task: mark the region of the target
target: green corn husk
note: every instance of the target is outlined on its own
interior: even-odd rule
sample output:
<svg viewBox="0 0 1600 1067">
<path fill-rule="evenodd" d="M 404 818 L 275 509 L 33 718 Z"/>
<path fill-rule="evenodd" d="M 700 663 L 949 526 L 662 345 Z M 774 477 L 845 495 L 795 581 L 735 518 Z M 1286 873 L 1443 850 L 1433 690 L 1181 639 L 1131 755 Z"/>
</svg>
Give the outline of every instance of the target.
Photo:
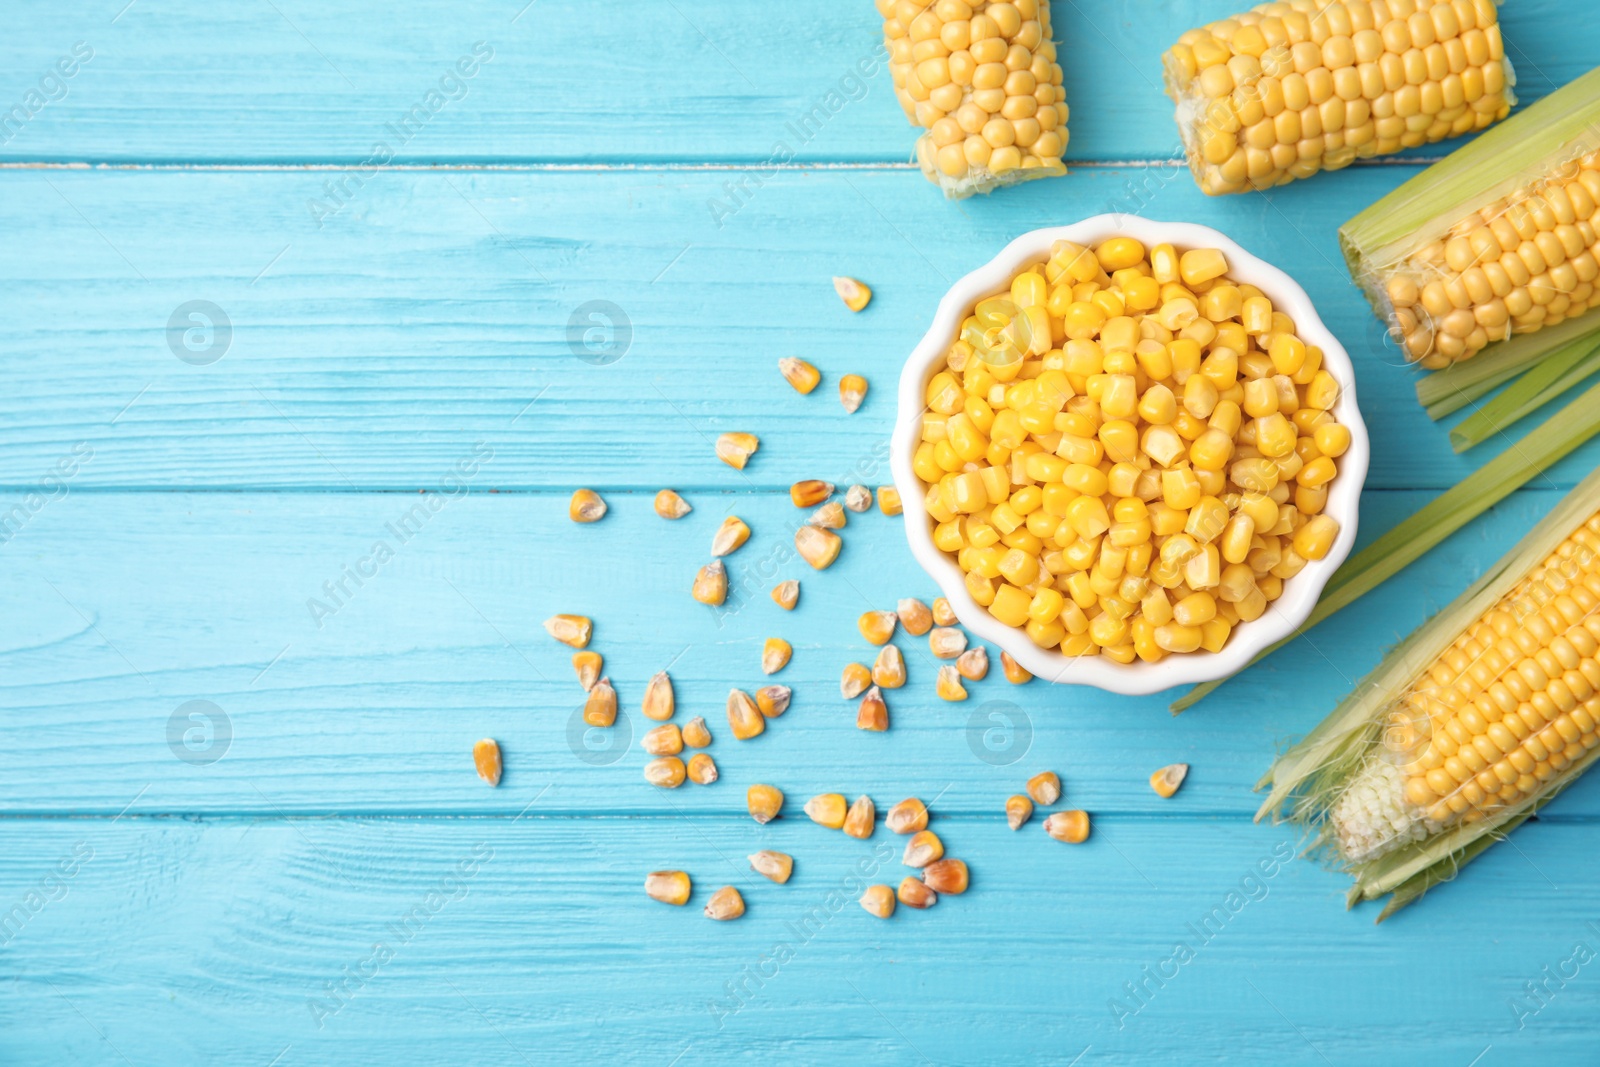
<svg viewBox="0 0 1600 1067">
<path fill-rule="evenodd" d="M 1585 752 L 1536 793 L 1502 809 L 1490 810 L 1475 822 L 1429 827 L 1415 808 L 1403 826 L 1398 811 L 1387 815 L 1390 834 L 1375 845 L 1340 819 L 1341 809 L 1347 817 L 1355 805 L 1339 806 L 1353 788 L 1371 790 L 1373 782 L 1392 781 L 1399 774 L 1398 765 L 1419 756 L 1414 733 L 1396 733 L 1396 714 L 1416 714 L 1403 699 L 1459 635 L 1493 608 L 1581 525 L 1600 512 L 1600 473 L 1591 474 L 1501 560 L 1451 604 L 1400 643 L 1319 726 L 1278 758 L 1256 788 L 1270 790 L 1256 817 L 1296 823 L 1315 836 L 1314 851 L 1353 877 L 1350 903 L 1394 894 L 1379 921 L 1420 897 L 1428 889 L 1448 879 L 1574 781 L 1600 756 L 1600 745 Z"/>
<path fill-rule="evenodd" d="M 1492 392 L 1501 385 L 1573 346 L 1587 341 L 1600 344 L 1600 309 L 1536 333 L 1518 335 L 1491 346 L 1478 356 L 1425 376 L 1415 385 L 1418 399 L 1433 421 L 1444 418 Z"/>
<path fill-rule="evenodd" d="M 1535 366 L 1449 432 L 1453 450 L 1461 453 L 1496 435 L 1563 394 L 1600 370 L 1600 337 L 1587 337 L 1562 347 Z"/>
<path fill-rule="evenodd" d="M 1409 357 L 1432 367 L 1445 367 L 1451 359 L 1473 364 L 1489 358 L 1497 346 L 1515 344 L 1517 337 L 1501 336 L 1507 329 L 1532 337 L 1541 327 L 1505 323 L 1483 327 L 1492 343 L 1473 355 L 1484 344 L 1480 339 L 1464 352 L 1445 348 L 1441 339 L 1451 316 L 1434 320 L 1412 294 L 1403 298 L 1410 309 L 1397 313 L 1391 294 L 1391 283 L 1407 280 L 1421 286 L 1434 281 L 1461 284 L 1456 268 L 1445 267 L 1440 244 L 1455 226 L 1489 207 L 1514 220 L 1513 211 L 1533 202 L 1539 183 L 1600 148 L 1600 71 L 1598 67 L 1496 126 L 1390 193 L 1340 227 L 1340 242 L 1353 280 L 1363 290 L 1377 315 L 1408 350 Z M 1431 386 L 1441 400 L 1452 396 L 1463 381 L 1479 383 L 1546 354 L 1554 345 L 1533 344 L 1492 360 L 1483 371 L 1456 373 L 1457 382 Z M 1526 288 L 1536 291 L 1553 284 L 1548 274 L 1540 274 Z M 1581 320 L 1585 307 L 1580 303 L 1567 321 Z M 1464 337 L 1451 327 L 1449 337 Z"/>
</svg>

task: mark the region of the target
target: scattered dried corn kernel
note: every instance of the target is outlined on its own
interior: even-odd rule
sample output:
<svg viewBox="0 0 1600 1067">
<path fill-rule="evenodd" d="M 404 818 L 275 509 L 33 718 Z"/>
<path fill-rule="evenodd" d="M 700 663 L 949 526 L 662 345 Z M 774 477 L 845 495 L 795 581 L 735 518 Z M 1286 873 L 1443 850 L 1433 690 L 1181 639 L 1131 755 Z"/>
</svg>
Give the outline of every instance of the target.
<svg viewBox="0 0 1600 1067">
<path fill-rule="evenodd" d="M 932 862 L 923 869 L 922 878 L 925 885 L 941 895 L 958 895 L 965 892 L 969 884 L 969 872 L 964 862 L 958 859 L 948 858 Z"/>
<path fill-rule="evenodd" d="M 741 519 L 735 516 L 728 516 L 713 535 L 711 554 L 715 557 L 723 557 L 729 555 L 747 542 L 751 532 L 747 524 Z"/>
<path fill-rule="evenodd" d="M 731 730 L 736 739 L 743 740 L 754 738 L 764 732 L 766 719 L 749 695 L 741 690 L 733 688 L 728 696 L 726 710 Z"/>
<path fill-rule="evenodd" d="M 848 522 L 845 510 L 839 501 L 830 501 L 817 508 L 807 521 L 807 525 L 828 530 L 835 530 L 844 528 Z"/>
<path fill-rule="evenodd" d="M 864 377 L 858 375 L 850 374 L 841 377 L 839 384 L 841 404 L 848 413 L 854 413 L 859 409 L 864 400 L 868 390 L 868 383 Z"/>
<path fill-rule="evenodd" d="M 817 795 L 807 801 L 803 809 L 813 822 L 831 829 L 842 829 L 847 815 L 848 803 L 843 795 L 835 793 Z"/>
<path fill-rule="evenodd" d="M 715 448 L 717 457 L 729 465 L 740 470 L 744 469 L 749 459 L 759 448 L 759 439 L 754 435 L 746 433 L 724 433 L 717 438 Z"/>
<path fill-rule="evenodd" d="M 1014 795 L 1006 800 L 1005 811 L 1008 825 L 1011 830 L 1015 831 L 1031 819 L 1034 811 L 1034 805 L 1031 799 L 1024 795 Z"/>
<path fill-rule="evenodd" d="M 986 677 L 989 667 L 989 661 L 985 646 L 978 646 L 964 652 L 957 658 L 955 666 L 957 671 L 963 678 L 973 681 L 980 681 Z"/>
<path fill-rule="evenodd" d="M 878 506 L 883 514 L 887 516 L 896 516 L 902 514 L 903 508 L 899 492 L 894 486 L 880 486 L 877 491 Z"/>
<path fill-rule="evenodd" d="M 689 875 L 682 871 L 658 871 L 647 874 L 645 881 L 646 894 L 654 900 L 677 906 L 685 905 L 691 896 L 691 883 Z"/>
<path fill-rule="evenodd" d="M 645 717 L 657 721 L 665 721 L 673 716 L 675 709 L 675 697 L 670 677 L 666 671 L 660 671 L 651 677 L 646 687 L 642 702 L 642 712 Z"/>
<path fill-rule="evenodd" d="M 747 856 L 753 870 L 774 882 L 780 884 L 786 883 L 791 876 L 793 867 L 793 858 L 789 855 L 778 851 L 764 850 Z"/>
<path fill-rule="evenodd" d="M 816 570 L 826 569 L 837 559 L 842 545 L 842 540 L 832 531 L 809 525 L 803 525 L 795 531 L 795 546 L 801 557 Z"/>
<path fill-rule="evenodd" d="M 895 804 L 885 815 L 885 825 L 890 831 L 897 834 L 912 834 L 927 828 L 929 815 L 925 804 L 920 799 L 912 797 Z"/>
<path fill-rule="evenodd" d="M 961 676 L 956 667 L 949 665 L 943 665 L 938 668 L 936 680 L 936 693 L 943 700 L 954 702 L 967 700 L 968 694 L 961 681 Z"/>
<path fill-rule="evenodd" d="M 690 780 L 698 784 L 707 785 L 714 783 L 718 778 L 718 770 L 711 756 L 702 752 L 693 754 L 687 762 L 687 775 Z"/>
<path fill-rule="evenodd" d="M 781 810 L 784 796 L 780 790 L 769 785 L 757 784 L 749 787 L 747 791 L 747 807 L 750 814 L 758 823 L 765 824 L 777 816 Z"/>
<path fill-rule="evenodd" d="M 872 298 L 872 290 L 862 282 L 848 276 L 835 276 L 832 280 L 836 293 L 851 311 L 859 312 L 865 308 Z"/>
<path fill-rule="evenodd" d="M 820 373 L 815 366 L 804 360 L 794 357 L 784 357 L 779 359 L 778 366 L 781 374 L 796 391 L 802 394 L 809 394 L 820 382 Z"/>
<path fill-rule="evenodd" d="M 727 577 L 726 568 L 722 561 L 715 559 L 698 571 L 692 584 L 691 595 L 698 602 L 712 606 L 719 606 L 725 602 L 727 591 Z"/>
<path fill-rule="evenodd" d="M 931 608 L 934 624 L 943 627 L 951 627 L 957 625 L 958 620 L 953 608 L 947 598 L 939 597 L 934 600 Z"/>
<path fill-rule="evenodd" d="M 781 716 L 789 707 L 792 697 L 792 691 L 789 686 L 771 685 L 759 688 L 756 692 L 755 697 L 758 709 L 766 718 L 775 718 Z"/>
<path fill-rule="evenodd" d="M 864 638 L 873 645 L 885 645 L 892 637 L 898 621 L 897 613 L 890 611 L 867 611 L 858 618 L 858 629 Z"/>
<path fill-rule="evenodd" d="M 908 876 L 900 883 L 897 893 L 898 901 L 907 906 L 919 909 L 925 909 L 937 903 L 938 894 L 914 876 Z"/>
<path fill-rule="evenodd" d="M 685 745 L 694 748 L 706 748 L 712 743 L 712 737 L 703 717 L 697 716 L 685 723 L 681 732 Z"/>
<path fill-rule="evenodd" d="M 745 914 L 745 903 L 738 890 L 730 885 L 717 890 L 709 900 L 703 912 L 709 918 L 720 921 L 734 920 Z"/>
<path fill-rule="evenodd" d="M 851 486 L 846 492 L 844 499 L 844 505 L 848 510 L 859 513 L 869 511 L 872 505 L 872 494 L 870 489 L 863 485 L 857 484 Z"/>
<path fill-rule="evenodd" d="M 941 659 L 955 659 L 965 651 L 967 644 L 966 634 L 958 629 L 946 626 L 939 626 L 929 632 L 929 649 L 935 657 Z"/>
<path fill-rule="evenodd" d="M 607 513 L 607 504 L 594 490 L 580 489 L 574 492 L 569 503 L 569 516 L 572 521 L 579 523 L 591 523 L 597 521 Z"/>
<path fill-rule="evenodd" d="M 1184 780 L 1189 769 L 1189 764 L 1179 763 L 1166 766 L 1153 773 L 1149 780 L 1151 788 L 1162 798 L 1170 798 L 1176 793 Z"/>
<path fill-rule="evenodd" d="M 592 623 L 589 618 L 577 615 L 559 614 L 544 620 L 543 627 L 555 640 L 581 650 L 586 647 L 592 637 Z"/>
<path fill-rule="evenodd" d="M 1089 814 L 1080 810 L 1070 810 L 1052 814 L 1045 819 L 1044 827 L 1049 836 L 1063 842 L 1076 844 L 1081 843 L 1088 838 L 1090 830 Z"/>
<path fill-rule="evenodd" d="M 862 840 L 871 836 L 875 827 L 876 817 L 875 805 L 868 796 L 862 795 L 851 805 L 841 828 L 845 834 Z"/>
<path fill-rule="evenodd" d="M 1062 792 L 1059 776 L 1054 771 L 1044 771 L 1030 778 L 1026 785 L 1027 794 L 1039 805 L 1048 807 L 1054 804 L 1060 799 Z"/>
<path fill-rule="evenodd" d="M 645 732 L 641 739 L 641 745 L 646 752 L 653 756 L 677 755 L 682 752 L 684 745 L 681 729 L 674 724 L 666 723 Z"/>
<path fill-rule="evenodd" d="M 904 659 L 897 646 L 890 644 L 884 646 L 875 660 L 871 675 L 873 683 L 880 688 L 889 689 L 900 688 L 906 683 L 907 674 Z"/>
<path fill-rule="evenodd" d="M 772 600 L 785 610 L 793 610 L 797 603 L 799 592 L 799 582 L 793 579 L 782 581 L 772 589 L 771 596 Z"/>
<path fill-rule="evenodd" d="M 843 669 L 840 687 L 842 697 L 847 700 L 852 699 L 864 692 L 872 683 L 871 673 L 864 665 L 857 663 L 850 663 Z"/>
<path fill-rule="evenodd" d="M 889 919 L 894 913 L 896 900 L 894 891 L 889 885 L 875 884 L 867 887 L 859 899 L 861 906 L 871 914 L 881 919 Z"/>
<path fill-rule="evenodd" d="M 944 853 L 942 841 L 934 832 L 925 830 L 915 832 L 908 841 L 902 859 L 904 865 L 920 869 L 941 858 Z"/>
<path fill-rule="evenodd" d="M 603 664 L 603 658 L 599 653 L 587 651 L 581 651 L 574 654 L 572 658 L 572 664 L 582 687 L 586 691 L 592 688 L 600 676 Z"/>
<path fill-rule="evenodd" d="M 794 505 L 799 508 L 815 507 L 830 497 L 835 491 L 835 485 L 815 478 L 794 483 L 790 490 L 791 499 Z"/>
<path fill-rule="evenodd" d="M 889 726 L 887 706 L 878 687 L 874 686 L 866 692 L 858 706 L 856 725 L 858 729 L 873 732 L 885 732 Z"/>
<path fill-rule="evenodd" d="M 761 659 L 761 666 L 763 673 L 770 675 L 783 669 L 789 662 L 792 655 L 792 646 L 786 641 L 780 638 L 768 638 L 764 644 Z"/>
<path fill-rule="evenodd" d="M 1022 666 L 1007 653 L 1002 650 L 1001 659 L 1004 676 L 1007 681 L 1013 684 L 1024 684 L 1032 680 L 1034 676 Z"/>
<path fill-rule="evenodd" d="M 903 598 L 898 601 L 896 614 L 900 623 L 910 635 L 919 637 L 926 634 L 933 625 L 933 616 L 926 604 L 916 598 Z"/>
<path fill-rule="evenodd" d="M 502 776 L 502 759 L 497 740 L 486 738 L 476 742 L 473 748 L 473 756 L 475 768 L 479 776 L 491 786 L 498 786 Z"/>
<path fill-rule="evenodd" d="M 589 726 L 605 728 L 614 725 L 617 711 L 617 696 L 608 678 L 601 678 L 589 691 L 586 698 L 583 714 L 583 719 Z"/>
<path fill-rule="evenodd" d="M 676 756 L 666 756 L 653 759 L 645 765 L 643 773 L 645 779 L 649 784 L 661 788 L 676 788 L 682 785 L 686 778 L 687 773 L 684 761 Z"/>
<path fill-rule="evenodd" d="M 671 520 L 681 519 L 692 511 L 691 506 L 676 492 L 670 489 L 663 489 L 656 494 L 654 504 L 655 511 L 660 517 Z"/>
</svg>

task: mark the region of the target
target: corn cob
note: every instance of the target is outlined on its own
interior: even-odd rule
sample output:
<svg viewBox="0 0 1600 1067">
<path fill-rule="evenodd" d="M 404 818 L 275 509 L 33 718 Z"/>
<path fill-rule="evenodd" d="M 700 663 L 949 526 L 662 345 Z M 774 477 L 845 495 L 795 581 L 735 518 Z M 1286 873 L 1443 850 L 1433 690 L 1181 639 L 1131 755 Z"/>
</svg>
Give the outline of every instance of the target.
<svg viewBox="0 0 1600 1067">
<path fill-rule="evenodd" d="M 1494 0 L 1280 0 L 1188 32 L 1163 56 L 1167 89 L 1177 104 L 1177 119 L 1192 172 L 1204 193 L 1215 195 L 1268 188 L 1346 166 L 1357 159 L 1386 154 L 1481 129 L 1506 116 L 1515 102 L 1513 70 L 1505 58 Z"/>
<path fill-rule="evenodd" d="M 1401 644 L 1320 727 L 1276 762 L 1263 782 L 1273 789 L 1257 818 L 1292 805 L 1292 820 L 1314 826 L 1332 857 L 1356 878 L 1352 900 L 1396 893 L 1381 919 L 1454 871 L 1580 775 L 1600 752 L 1600 477 L 1592 474 L 1512 552 L 1448 608 Z"/>
<path fill-rule="evenodd" d="M 925 131 L 916 142 L 916 158 L 925 176 L 953 200 L 1031 179 L 1063 175 L 1069 113 L 1061 85 L 1062 73 L 1050 35 L 1049 0 L 878 0 L 896 95 L 909 120 Z"/>
<path fill-rule="evenodd" d="M 1431 370 L 1474 357 L 1490 344 L 1573 320 L 1600 304 L 1595 282 L 1600 273 L 1600 217 L 1600 70 L 1583 76 L 1405 184 L 1340 228 L 1341 242 L 1354 277 L 1409 358 Z M 1550 345 L 1531 346 L 1530 358 L 1573 337 L 1570 329 L 1549 336 Z M 1584 333 L 1600 325 L 1574 326 Z"/>
</svg>

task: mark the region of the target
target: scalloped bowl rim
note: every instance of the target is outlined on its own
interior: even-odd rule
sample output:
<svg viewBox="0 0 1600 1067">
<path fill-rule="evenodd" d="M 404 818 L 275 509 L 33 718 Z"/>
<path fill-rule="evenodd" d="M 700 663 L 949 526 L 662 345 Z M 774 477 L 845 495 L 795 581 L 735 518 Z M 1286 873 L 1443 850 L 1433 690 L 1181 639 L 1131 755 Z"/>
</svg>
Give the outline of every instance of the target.
<svg viewBox="0 0 1600 1067">
<path fill-rule="evenodd" d="M 956 282 L 940 302 L 932 324 L 907 361 L 899 383 L 897 419 L 892 439 L 890 462 L 912 553 L 949 601 L 961 623 L 980 638 L 997 646 L 1037 677 L 1064 684 L 1090 685 L 1125 695 L 1147 695 L 1181 685 L 1220 679 L 1243 669 L 1260 652 L 1290 635 L 1309 617 L 1330 577 L 1351 552 L 1357 535 L 1360 496 L 1370 460 L 1370 442 L 1357 403 L 1353 366 L 1346 350 L 1325 326 L 1306 292 L 1284 272 L 1248 252 L 1222 233 L 1200 224 L 1159 222 L 1136 216 L 1102 214 L 1071 225 L 1036 229 L 1016 238 L 988 262 Z M 919 441 L 926 385 L 967 313 L 978 300 L 1005 290 L 1016 272 L 1026 264 L 1047 258 L 1052 243 L 1065 240 L 1090 247 L 1115 235 L 1133 236 L 1150 247 L 1165 242 L 1184 248 L 1215 247 L 1226 253 L 1231 277 L 1256 286 L 1295 321 L 1300 337 L 1324 351 L 1324 365 L 1341 387 L 1334 414 L 1351 432 L 1352 441 L 1330 486 L 1325 512 L 1340 523 L 1340 531 L 1327 557 L 1310 563 L 1284 586 L 1283 593 L 1257 621 L 1239 624 L 1222 652 L 1170 656 L 1156 663 L 1119 664 L 1099 655 L 1072 657 L 1036 646 L 1022 630 L 1002 624 L 971 598 L 956 562 L 933 544 L 923 485 L 912 470 L 912 456 Z"/>
</svg>

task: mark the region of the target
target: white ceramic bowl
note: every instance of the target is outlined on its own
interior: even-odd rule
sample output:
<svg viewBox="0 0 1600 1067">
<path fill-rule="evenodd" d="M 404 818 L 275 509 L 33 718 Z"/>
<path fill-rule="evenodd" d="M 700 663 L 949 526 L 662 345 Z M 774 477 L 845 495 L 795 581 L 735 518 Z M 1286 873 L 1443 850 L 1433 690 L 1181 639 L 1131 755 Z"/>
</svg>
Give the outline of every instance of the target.
<svg viewBox="0 0 1600 1067">
<path fill-rule="evenodd" d="M 1349 553 L 1356 538 L 1359 497 L 1370 461 L 1369 439 L 1357 406 L 1353 369 L 1347 352 L 1321 321 L 1306 293 L 1283 272 L 1250 254 L 1216 230 L 1193 224 L 1159 222 L 1128 215 L 1100 215 L 1072 225 L 1034 230 L 1014 240 L 991 261 L 958 281 L 941 301 L 931 327 L 907 361 L 900 380 L 898 416 L 891 449 L 891 464 L 912 552 L 950 602 L 964 627 L 1002 649 L 1038 677 L 1059 683 L 1091 685 L 1121 694 L 1146 695 L 1175 686 L 1222 678 L 1243 669 L 1257 653 L 1291 634 L 1311 613 L 1327 581 Z M 1090 247 L 1117 234 L 1135 237 L 1150 247 L 1168 242 L 1181 248 L 1214 247 L 1224 251 L 1232 278 L 1254 285 L 1294 320 L 1300 337 L 1324 351 L 1324 366 L 1340 384 L 1341 394 L 1333 415 L 1351 431 L 1352 441 L 1329 488 L 1326 513 L 1340 522 L 1340 532 L 1330 553 L 1285 583 L 1283 593 L 1258 620 L 1238 626 L 1221 652 L 1170 656 L 1159 662 L 1122 665 L 1098 655 L 1075 657 L 1037 647 L 1021 630 L 1002 624 L 971 598 L 955 560 L 934 546 L 930 520 L 924 505 L 925 487 L 912 470 L 912 458 L 920 437 L 926 385 L 976 301 L 1008 290 L 1012 277 L 1024 266 L 1047 259 L 1053 242 L 1064 240 Z"/>
</svg>

